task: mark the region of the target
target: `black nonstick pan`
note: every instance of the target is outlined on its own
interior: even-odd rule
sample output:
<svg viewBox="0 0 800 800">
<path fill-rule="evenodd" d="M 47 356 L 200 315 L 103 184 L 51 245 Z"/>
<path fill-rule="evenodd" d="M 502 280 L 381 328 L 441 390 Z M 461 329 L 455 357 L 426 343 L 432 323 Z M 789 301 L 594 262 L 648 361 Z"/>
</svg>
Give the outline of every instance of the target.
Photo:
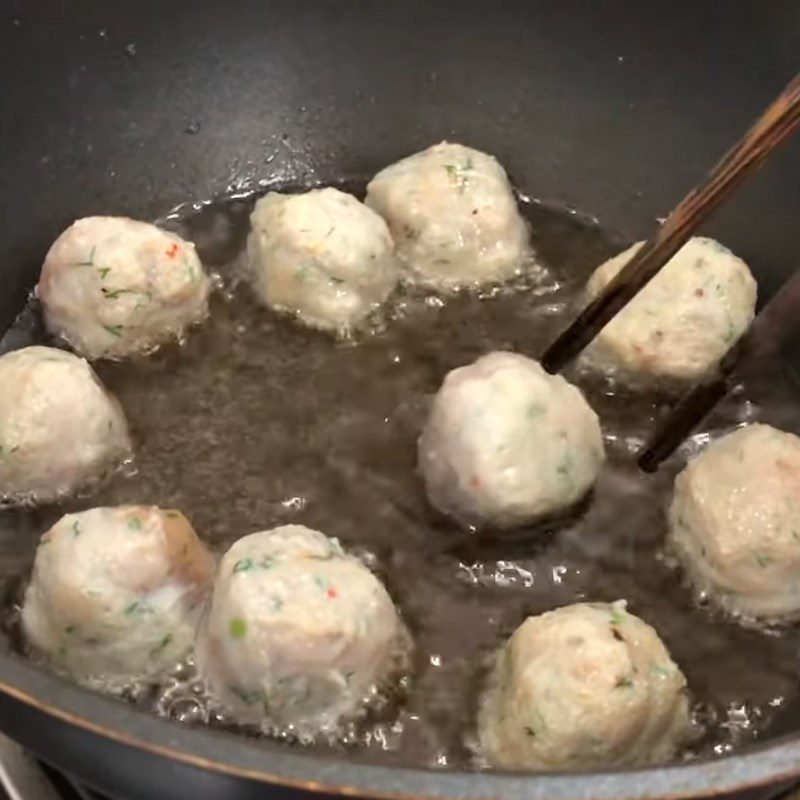
<svg viewBox="0 0 800 800">
<path fill-rule="evenodd" d="M 553 206 L 594 217 L 624 240 L 642 239 L 799 68 L 800 9 L 795 2 L 581 2 L 299 2 L 288 0 L 198 2 L 10 0 L 0 13 L 0 333 L 8 328 L 25 305 L 49 243 L 76 217 L 111 212 L 143 219 L 163 218 L 174 206 L 278 184 L 361 183 L 385 164 L 443 139 L 461 141 L 497 155 L 522 193 Z M 115 797 L 133 799 L 342 795 L 372 797 L 607 799 L 676 797 L 771 798 L 800 779 L 800 710 L 788 695 L 772 723 L 744 746 L 661 768 L 591 774 L 515 775 L 360 759 L 357 751 L 319 751 L 166 721 L 126 703 L 83 690 L 22 658 L 8 628 L 0 638 L 0 729 L 41 757 Z M 796 142 L 778 154 L 707 229 L 752 264 L 763 302 L 796 266 L 800 249 L 800 147 Z M 0 511 L 0 582 L 9 597 L 32 561 L 38 518 Z M 766 656 L 753 651 L 736 663 L 756 680 Z M 800 367 L 800 353 L 790 342 L 784 354 L 786 371 Z"/>
</svg>

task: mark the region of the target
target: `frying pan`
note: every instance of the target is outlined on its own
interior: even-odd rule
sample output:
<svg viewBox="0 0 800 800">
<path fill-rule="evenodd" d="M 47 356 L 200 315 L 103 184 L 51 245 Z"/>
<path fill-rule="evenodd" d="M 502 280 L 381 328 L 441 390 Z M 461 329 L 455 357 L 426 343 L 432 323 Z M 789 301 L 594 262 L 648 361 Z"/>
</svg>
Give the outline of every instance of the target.
<svg viewBox="0 0 800 800">
<path fill-rule="evenodd" d="M 74 218 L 94 213 L 121 213 L 147 220 L 177 204 L 266 180 L 319 181 L 368 176 L 390 161 L 447 137 L 497 154 L 523 192 L 583 210 L 630 237 L 641 239 L 798 68 L 800 8 L 794 0 L 681 2 L 578 2 L 304 2 L 285 0 L 63 2 L 59 0 L 7 0 L 0 12 L 0 326 L 5 329 L 25 303 L 49 242 Z M 532 776 L 460 773 L 368 766 L 211 731 L 182 728 L 76 687 L 20 659 L 0 640 L 0 728 L 44 758 L 115 796 L 129 798 L 293 797 L 310 793 L 377 797 L 542 798 L 770 797 L 800 777 L 800 713 L 789 712 L 775 737 L 724 758 L 650 769 L 590 774 Z M 800 245 L 800 146 L 781 152 L 709 229 L 754 266 L 764 298 L 796 267 Z M 38 531 L 20 529 L 12 512 L 0 513 L 0 578 L 6 581 L 27 567 Z"/>
</svg>

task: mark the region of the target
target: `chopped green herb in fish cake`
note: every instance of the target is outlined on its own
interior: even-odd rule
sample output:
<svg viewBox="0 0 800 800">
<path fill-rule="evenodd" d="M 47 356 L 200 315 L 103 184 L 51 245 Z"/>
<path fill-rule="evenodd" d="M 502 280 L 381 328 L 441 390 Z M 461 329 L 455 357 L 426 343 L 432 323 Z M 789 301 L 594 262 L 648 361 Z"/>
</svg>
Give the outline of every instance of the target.
<svg viewBox="0 0 800 800">
<path fill-rule="evenodd" d="M 157 656 L 167 648 L 171 644 L 173 637 L 171 633 L 166 633 L 160 640 L 150 652 L 150 656 Z"/>
</svg>

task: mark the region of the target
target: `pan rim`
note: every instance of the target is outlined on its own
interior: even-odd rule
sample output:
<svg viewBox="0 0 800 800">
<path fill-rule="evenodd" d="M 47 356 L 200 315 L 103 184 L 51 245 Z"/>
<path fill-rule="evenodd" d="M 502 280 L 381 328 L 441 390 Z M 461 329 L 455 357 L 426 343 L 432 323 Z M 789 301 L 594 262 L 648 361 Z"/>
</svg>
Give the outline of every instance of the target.
<svg viewBox="0 0 800 800">
<path fill-rule="evenodd" d="M 82 687 L 10 653 L 0 655 L 0 692 L 37 712 L 99 738 L 110 740 L 124 747 L 209 772 L 262 784 L 343 797 L 366 796 L 383 800 L 409 800 L 422 797 L 486 800 L 502 797 L 506 800 L 555 800 L 559 798 L 602 800 L 658 800 L 720 795 L 792 780 L 800 774 L 800 733 L 791 733 L 717 758 L 656 767 L 569 773 L 509 773 L 452 771 L 371 764 L 294 750 L 282 752 L 265 745 L 265 740 L 255 740 L 222 731 L 187 727 Z M 0 728 L 13 738 L 13 723 L 0 717 Z M 49 693 L 58 697 L 56 702 L 40 700 Z"/>
</svg>

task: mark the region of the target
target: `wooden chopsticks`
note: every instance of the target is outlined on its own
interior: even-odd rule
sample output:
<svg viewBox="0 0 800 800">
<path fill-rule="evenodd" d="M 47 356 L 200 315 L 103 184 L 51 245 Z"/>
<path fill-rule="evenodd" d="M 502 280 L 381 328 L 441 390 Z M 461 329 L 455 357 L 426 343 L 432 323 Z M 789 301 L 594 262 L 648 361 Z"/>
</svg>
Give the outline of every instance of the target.
<svg viewBox="0 0 800 800">
<path fill-rule="evenodd" d="M 800 73 L 789 84 L 764 112 L 741 140 L 722 158 L 703 183 L 691 191 L 675 208 L 664 223 L 595 299 L 588 304 L 566 331 L 562 333 L 548 349 L 540 361 L 549 373 L 559 372 L 587 346 L 607 323 L 647 284 L 691 236 L 701 223 L 732 194 L 741 183 L 758 169 L 768 156 L 792 135 L 800 125 Z"/>
</svg>

